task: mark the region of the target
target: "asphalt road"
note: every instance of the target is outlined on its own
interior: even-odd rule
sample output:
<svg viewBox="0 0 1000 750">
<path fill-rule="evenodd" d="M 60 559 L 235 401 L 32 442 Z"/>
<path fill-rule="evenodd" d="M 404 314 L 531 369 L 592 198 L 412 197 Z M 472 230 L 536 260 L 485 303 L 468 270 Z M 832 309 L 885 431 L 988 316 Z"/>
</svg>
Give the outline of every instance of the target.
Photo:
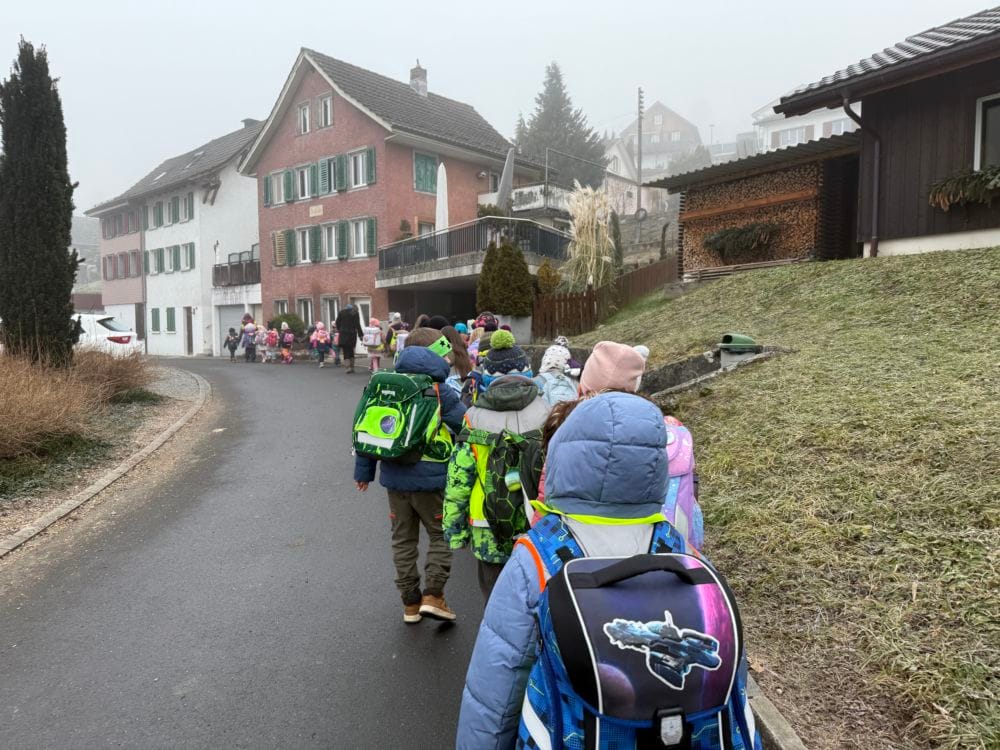
<svg viewBox="0 0 1000 750">
<path fill-rule="evenodd" d="M 427 621 L 406 627 L 393 583 L 386 498 L 379 485 L 362 495 L 352 485 L 349 424 L 366 376 L 331 367 L 230 364 L 226 359 L 171 362 L 205 376 L 213 384 L 216 416 L 180 434 L 191 447 L 163 478 L 124 499 L 111 519 L 85 513 L 75 529 L 55 534 L 0 567 L 0 748 L 300 748 L 441 748 L 452 747 L 462 684 L 482 608 L 471 555 L 458 554 L 446 596 L 460 618 L 454 626 Z"/>
</svg>

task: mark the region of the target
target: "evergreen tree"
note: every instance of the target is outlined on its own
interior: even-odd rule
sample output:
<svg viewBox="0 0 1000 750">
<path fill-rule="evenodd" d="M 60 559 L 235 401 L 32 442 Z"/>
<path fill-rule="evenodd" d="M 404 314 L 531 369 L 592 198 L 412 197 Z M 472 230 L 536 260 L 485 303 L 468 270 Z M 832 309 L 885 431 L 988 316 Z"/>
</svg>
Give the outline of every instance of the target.
<svg viewBox="0 0 1000 750">
<path fill-rule="evenodd" d="M 22 38 L 10 78 L 0 83 L 0 128 L 3 134 L 0 161 L 0 333 L 5 351 L 64 366 L 72 361 L 72 348 L 78 337 L 77 326 L 71 322 L 73 311 L 71 295 L 79 261 L 76 251 L 69 252 L 73 207 L 72 194 L 75 187 L 70 181 L 67 169 L 66 134 L 60 97 L 50 73 L 45 48 L 37 49 Z"/>
<path fill-rule="evenodd" d="M 477 281 L 477 312 L 489 311 L 497 314 L 515 316 L 530 316 L 532 312 L 534 292 L 533 281 L 522 251 L 504 240 L 498 248 L 493 242 L 488 246 L 481 273 Z"/>
<path fill-rule="evenodd" d="M 624 269 L 624 253 L 620 225 L 620 221 L 617 212 L 612 211 L 610 215 L 609 224 L 609 232 L 613 248 L 613 260 L 615 271 L 615 275 L 621 275 Z"/>
<path fill-rule="evenodd" d="M 536 97 L 536 106 L 523 132 L 523 141 L 517 142 L 524 153 L 543 163 L 546 146 L 577 158 L 570 158 L 550 152 L 549 165 L 554 174 L 550 174 L 550 179 L 571 187 L 575 179 L 585 186 L 598 186 L 603 182 L 605 165 L 604 146 L 599 135 L 589 127 L 586 117 L 580 109 L 574 109 L 558 64 L 554 62 L 547 66 L 542 90 Z"/>
<path fill-rule="evenodd" d="M 513 138 L 514 145 L 520 148 L 525 146 L 527 139 L 527 126 L 523 114 L 519 112 L 518 119 L 515 127 L 514 140 Z"/>
</svg>

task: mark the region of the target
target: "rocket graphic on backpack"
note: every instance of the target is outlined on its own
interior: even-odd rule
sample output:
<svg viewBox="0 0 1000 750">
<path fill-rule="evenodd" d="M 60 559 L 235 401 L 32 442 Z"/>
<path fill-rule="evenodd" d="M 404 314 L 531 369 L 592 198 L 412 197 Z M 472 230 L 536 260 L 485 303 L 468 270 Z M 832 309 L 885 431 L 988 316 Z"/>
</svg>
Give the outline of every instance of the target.
<svg viewBox="0 0 1000 750">
<path fill-rule="evenodd" d="M 612 558 L 585 557 L 560 515 L 548 514 L 518 544 L 527 545 L 548 578 L 538 606 L 540 653 L 529 677 L 518 734 L 517 748 L 592 750 L 667 748 L 678 750 L 762 750 L 745 694 L 746 665 L 739 614 L 732 594 L 722 576 L 700 556 L 693 555 L 677 530 L 664 521 L 655 525 L 649 554 Z"/>
</svg>

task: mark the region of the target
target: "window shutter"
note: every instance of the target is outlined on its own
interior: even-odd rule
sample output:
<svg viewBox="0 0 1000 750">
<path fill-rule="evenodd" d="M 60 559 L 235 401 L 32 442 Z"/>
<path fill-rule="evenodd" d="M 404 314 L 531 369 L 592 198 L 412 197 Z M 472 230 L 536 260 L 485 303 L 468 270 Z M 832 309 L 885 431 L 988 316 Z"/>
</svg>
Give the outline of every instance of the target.
<svg viewBox="0 0 1000 750">
<path fill-rule="evenodd" d="M 189 243 L 187 247 L 188 249 L 188 264 L 190 269 L 194 269 L 196 264 L 195 251 L 195 243 Z"/>
<path fill-rule="evenodd" d="M 367 245 L 366 249 L 368 257 L 374 257 L 376 254 L 376 218 L 368 218 L 366 221 L 366 241 Z"/>
<path fill-rule="evenodd" d="M 180 210 L 180 200 L 179 196 L 176 196 L 171 199 L 171 223 L 175 223 L 179 220 Z"/>
<path fill-rule="evenodd" d="M 167 307 L 166 310 L 166 326 L 167 332 L 173 332 L 176 330 L 175 309 L 174 307 Z"/>
<path fill-rule="evenodd" d="M 155 332 L 160 332 L 160 323 L 159 308 L 153 308 L 150 310 L 151 320 L 151 330 Z"/>
<path fill-rule="evenodd" d="M 371 147 L 366 150 L 366 180 L 367 184 L 374 184 L 376 181 L 376 172 L 375 147 Z"/>
<path fill-rule="evenodd" d="M 149 229 L 148 207 L 144 206 L 141 210 L 141 216 L 142 228 L 144 231 Z"/>
<path fill-rule="evenodd" d="M 805 129 L 805 140 L 809 141 L 813 140 L 815 133 L 815 125 L 808 125 Z"/>
<path fill-rule="evenodd" d="M 295 193 L 294 175 L 291 170 L 285 170 L 283 174 L 283 189 L 285 202 L 293 202 Z"/>
<path fill-rule="evenodd" d="M 313 262 L 318 262 L 321 258 L 322 236 L 322 229 L 318 224 L 310 228 L 310 253 L 310 260 Z"/>
<path fill-rule="evenodd" d="M 346 221 L 339 221 L 336 226 L 337 257 L 342 260 L 348 258 L 348 235 L 349 223 Z"/>
<path fill-rule="evenodd" d="M 319 162 L 319 194 L 326 194 L 330 192 L 330 159 L 324 159 Z"/>
<path fill-rule="evenodd" d="M 270 206 L 272 201 L 271 190 L 271 184 L 272 180 L 270 175 L 265 175 L 263 182 L 263 205 L 266 207 Z"/>
<path fill-rule="evenodd" d="M 161 274 L 164 270 L 164 248 L 158 248 L 153 251 L 155 255 L 156 263 L 156 272 Z"/>
<path fill-rule="evenodd" d="M 273 263 L 277 266 L 283 266 L 287 264 L 287 248 L 285 240 L 285 232 L 272 232 L 272 241 L 274 258 Z"/>
<path fill-rule="evenodd" d="M 319 168 L 318 164 L 309 164 L 309 190 L 310 196 L 314 197 L 319 194 Z"/>
<path fill-rule="evenodd" d="M 335 157 L 335 188 L 338 192 L 346 190 L 348 186 L 347 175 L 347 158 L 346 154 L 340 154 Z"/>
<path fill-rule="evenodd" d="M 194 192 L 189 192 L 186 197 L 186 203 L 187 217 L 189 220 L 194 218 Z"/>
<path fill-rule="evenodd" d="M 148 250 L 143 252 L 143 270 L 144 274 L 148 275 L 150 270 L 150 254 Z"/>
<path fill-rule="evenodd" d="M 284 234 L 285 236 L 285 242 L 288 266 L 295 265 L 297 259 L 296 256 L 296 239 L 294 230 L 286 230 Z"/>
</svg>

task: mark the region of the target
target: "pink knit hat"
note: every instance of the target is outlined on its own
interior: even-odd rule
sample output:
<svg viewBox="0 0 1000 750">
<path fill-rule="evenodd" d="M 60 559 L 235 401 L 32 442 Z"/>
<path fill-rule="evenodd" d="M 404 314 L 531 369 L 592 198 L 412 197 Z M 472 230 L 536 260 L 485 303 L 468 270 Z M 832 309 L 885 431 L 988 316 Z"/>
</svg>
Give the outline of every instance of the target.
<svg viewBox="0 0 1000 750">
<path fill-rule="evenodd" d="M 579 391 L 582 396 L 587 396 L 611 389 L 617 389 L 633 392 L 638 391 L 646 362 L 640 353 L 628 345 L 602 340 L 595 345 L 591 354 L 586 361 L 579 385 Z"/>
</svg>

